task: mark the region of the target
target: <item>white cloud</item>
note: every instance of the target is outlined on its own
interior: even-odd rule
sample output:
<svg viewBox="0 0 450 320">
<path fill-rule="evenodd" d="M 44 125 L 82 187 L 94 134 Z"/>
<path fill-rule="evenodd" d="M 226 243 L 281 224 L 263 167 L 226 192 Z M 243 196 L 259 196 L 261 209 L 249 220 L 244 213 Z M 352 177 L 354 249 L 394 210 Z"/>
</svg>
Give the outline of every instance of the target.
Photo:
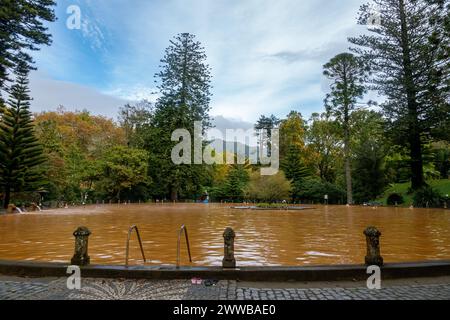
<svg viewBox="0 0 450 320">
<path fill-rule="evenodd" d="M 125 86 L 105 91 L 103 93 L 113 96 L 118 97 L 125 100 L 132 101 L 139 101 L 146 100 L 150 102 L 155 103 L 160 95 L 156 87 L 151 87 L 141 84 L 138 84 L 130 86 Z"/>
<path fill-rule="evenodd" d="M 54 110 L 61 105 L 70 111 L 86 109 L 95 114 L 105 115 L 111 118 L 115 118 L 118 113 L 119 108 L 129 101 L 101 93 L 92 88 L 68 82 L 54 80 L 46 76 L 39 71 L 31 73 L 30 80 L 30 88 L 33 99 L 31 106 L 32 111 L 37 112 Z"/>
<path fill-rule="evenodd" d="M 102 31 L 98 25 L 97 23 L 90 19 L 86 16 L 83 16 L 81 27 L 82 34 L 90 43 L 92 49 L 95 50 L 103 50 L 104 48 L 104 43 L 105 39 Z"/>
</svg>

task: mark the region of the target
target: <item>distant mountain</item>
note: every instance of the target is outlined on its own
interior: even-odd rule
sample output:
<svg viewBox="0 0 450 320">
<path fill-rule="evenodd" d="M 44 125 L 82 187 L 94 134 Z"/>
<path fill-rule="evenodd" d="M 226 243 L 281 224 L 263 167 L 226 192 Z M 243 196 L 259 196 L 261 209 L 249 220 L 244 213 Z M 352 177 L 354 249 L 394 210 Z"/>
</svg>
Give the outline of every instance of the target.
<svg viewBox="0 0 450 320">
<path fill-rule="evenodd" d="M 258 152 L 258 147 L 256 146 L 250 146 L 246 144 L 244 144 L 240 142 L 225 141 L 221 139 L 216 139 L 210 143 L 209 144 L 211 147 L 217 151 L 221 149 L 221 147 L 223 152 L 238 153 L 246 156 L 247 157 L 256 157 L 256 156 Z"/>
</svg>

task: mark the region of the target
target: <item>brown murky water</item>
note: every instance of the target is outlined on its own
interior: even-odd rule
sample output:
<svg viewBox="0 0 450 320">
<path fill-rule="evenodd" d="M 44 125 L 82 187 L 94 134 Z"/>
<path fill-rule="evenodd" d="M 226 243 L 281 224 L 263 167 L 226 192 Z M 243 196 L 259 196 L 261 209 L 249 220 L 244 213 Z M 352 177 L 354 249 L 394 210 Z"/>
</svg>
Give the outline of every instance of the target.
<svg viewBox="0 0 450 320">
<path fill-rule="evenodd" d="M 222 205 L 184 204 L 154 204 L 150 205 L 118 205 L 92 206 L 84 208 L 54 210 L 35 214 L 9 215 L 0 216 L 0 259 L 13 260 L 68 262 L 73 254 L 74 242 L 73 232 L 78 226 L 85 225 L 91 230 L 89 252 L 92 264 L 124 264 L 126 239 L 129 226 L 135 224 L 139 227 L 149 265 L 175 264 L 176 258 L 177 231 L 182 224 L 187 225 L 191 246 L 193 265 L 208 266 L 221 265 L 223 254 L 223 230 L 230 225 L 236 232 L 235 248 L 238 265 L 267 266 L 283 265 L 290 266 L 329 264 L 363 263 L 365 252 L 365 239 L 362 232 L 369 225 L 376 225 L 382 231 L 381 244 L 382 254 L 386 262 L 450 259 L 450 211 L 439 209 L 429 210 L 423 209 L 344 207 L 331 206 L 302 211 L 257 211 L 235 210 Z M 138 243 L 134 233 L 130 245 L 130 264 L 142 264 Z M 189 265 L 184 241 L 182 247 L 182 265 Z"/>
</svg>

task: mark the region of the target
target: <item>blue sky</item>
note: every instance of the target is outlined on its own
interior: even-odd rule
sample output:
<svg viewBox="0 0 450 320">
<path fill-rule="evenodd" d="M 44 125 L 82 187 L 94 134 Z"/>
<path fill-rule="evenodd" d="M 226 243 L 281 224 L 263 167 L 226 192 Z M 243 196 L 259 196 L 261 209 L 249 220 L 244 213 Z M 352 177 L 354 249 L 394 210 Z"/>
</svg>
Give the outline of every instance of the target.
<svg viewBox="0 0 450 320">
<path fill-rule="evenodd" d="M 359 7 L 365 0 L 152 0 L 58 0 L 57 15 L 58 21 L 49 26 L 54 39 L 52 46 L 43 48 L 34 55 L 38 69 L 31 75 L 31 89 L 35 99 L 32 106 L 34 111 L 53 110 L 62 104 L 68 109 L 88 109 L 94 113 L 116 118 L 118 108 L 128 101 L 134 101 L 144 98 L 155 99 L 154 75 L 158 70 L 159 62 L 171 38 L 182 31 L 195 34 L 206 50 L 213 77 L 213 91 L 211 115 L 219 119 L 231 119 L 237 122 L 253 122 L 262 114 L 273 114 L 282 117 L 294 108 L 307 117 L 313 112 L 322 112 L 327 83 L 322 75 L 322 66 L 336 54 L 348 50 L 347 37 L 364 32 L 365 27 L 356 25 L 356 18 Z M 81 30 L 70 30 L 66 27 L 67 9 L 70 5 L 78 5 L 81 10 Z"/>
</svg>

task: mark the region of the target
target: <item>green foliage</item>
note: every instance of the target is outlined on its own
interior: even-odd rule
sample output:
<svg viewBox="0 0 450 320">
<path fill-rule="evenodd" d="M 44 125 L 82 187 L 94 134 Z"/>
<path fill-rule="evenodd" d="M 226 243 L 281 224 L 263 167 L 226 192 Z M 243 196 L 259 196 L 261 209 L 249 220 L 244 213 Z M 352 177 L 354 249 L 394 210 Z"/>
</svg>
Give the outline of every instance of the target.
<svg viewBox="0 0 450 320">
<path fill-rule="evenodd" d="M 325 182 L 334 183 L 339 170 L 342 166 L 342 147 L 341 149 L 342 141 L 339 132 L 339 126 L 336 120 L 331 119 L 329 113 L 320 114 L 313 114 L 310 120 L 310 124 L 308 128 L 307 135 L 308 146 L 306 152 L 310 153 L 313 159 L 313 164 L 321 180 Z"/>
<path fill-rule="evenodd" d="M 392 146 L 389 151 L 385 159 L 386 163 L 386 172 L 388 179 L 391 183 L 404 183 L 410 181 L 410 158 L 407 153 L 408 152 L 404 147 L 400 146 Z"/>
<path fill-rule="evenodd" d="M 443 197 L 440 192 L 433 188 L 428 186 L 426 186 L 418 190 L 416 190 L 413 196 L 413 203 L 414 207 L 429 208 L 437 208 L 442 207 L 443 199 Z"/>
<path fill-rule="evenodd" d="M 43 23 L 55 21 L 56 18 L 52 7 L 57 3 L 52 0 L 0 0 L 0 89 L 4 89 L 4 82 L 9 80 L 8 70 L 14 69 L 21 65 L 22 68 L 30 69 L 33 62 L 29 51 L 38 50 L 40 45 L 49 45 L 51 42 L 51 37 L 47 32 L 47 28 Z"/>
<path fill-rule="evenodd" d="M 345 190 L 335 185 L 328 182 L 323 182 L 319 180 L 313 179 L 308 179 L 299 184 L 297 187 L 299 191 L 298 196 L 301 202 L 309 201 L 316 203 L 324 203 L 324 196 L 328 194 L 328 204 L 343 204 L 345 200 Z"/>
<path fill-rule="evenodd" d="M 120 146 L 125 144 L 125 137 L 124 130 L 116 125 L 112 120 L 99 116 L 93 116 L 86 111 L 78 112 L 67 112 L 62 107 L 56 112 L 44 112 L 35 115 L 35 124 L 36 134 L 44 149 L 44 153 L 47 159 L 45 166 L 49 182 L 45 186 L 46 191 L 45 200 L 51 200 L 56 202 L 83 203 L 90 203 L 109 195 L 101 192 L 96 184 L 101 175 L 101 164 L 105 152 L 114 146 Z"/>
<path fill-rule="evenodd" d="M 356 203 L 361 203 L 369 201 L 379 196 L 385 189 L 387 180 L 386 179 L 384 165 L 385 153 L 384 146 L 378 144 L 372 141 L 368 141 L 356 151 L 353 169 L 354 193 L 354 198 Z"/>
<path fill-rule="evenodd" d="M 146 133 L 151 125 L 153 116 L 153 105 L 145 100 L 140 102 L 135 105 L 127 104 L 119 110 L 119 122 L 121 126 L 124 130 L 128 145 L 133 147 L 140 148 L 144 147 Z"/>
<path fill-rule="evenodd" d="M 281 167 L 284 172 L 287 179 L 290 180 L 292 185 L 291 196 L 295 202 L 298 197 L 298 193 L 301 191 L 296 188 L 302 183 L 303 180 L 311 175 L 309 170 L 304 164 L 301 155 L 301 151 L 297 146 L 291 145 L 288 151 L 286 156 L 281 165 Z"/>
<path fill-rule="evenodd" d="M 411 184 L 409 181 L 408 183 L 392 184 L 385 192 L 382 197 L 378 198 L 377 201 L 384 203 L 382 204 L 387 204 L 387 200 L 388 196 L 395 193 L 400 195 L 403 197 L 405 205 L 409 206 L 413 204 L 413 200 L 412 198 L 413 194 L 411 194 Z M 442 179 L 440 180 L 431 180 L 426 182 L 432 188 L 436 190 L 445 197 L 446 195 L 450 195 L 450 179 Z"/>
<path fill-rule="evenodd" d="M 36 191 L 43 183 L 43 174 L 42 170 L 39 166 L 45 162 L 41 146 L 35 135 L 33 122 L 29 108 L 29 102 L 30 100 L 28 86 L 28 71 L 25 63 L 20 63 L 15 71 L 16 77 L 16 82 L 9 90 L 9 97 L 8 104 L 3 114 L 0 119 L 0 186 L 4 193 L 3 204 L 5 208 L 9 205 L 11 191 L 17 192 L 24 191 Z"/>
<path fill-rule="evenodd" d="M 277 128 L 282 121 L 272 114 L 268 117 L 262 114 L 254 126 L 255 131 L 258 138 L 261 146 L 267 148 L 267 155 L 271 157 L 272 148 L 271 141 L 272 135 L 272 129 Z"/>
<path fill-rule="evenodd" d="M 225 200 L 235 202 L 244 200 L 244 195 L 245 189 L 249 181 L 249 175 L 247 171 L 243 165 L 232 165 L 224 181 L 221 186 L 214 189 L 213 192 L 213 197 L 218 200 Z"/>
<path fill-rule="evenodd" d="M 324 65 L 324 70 L 323 74 L 331 81 L 331 91 L 326 97 L 325 102 L 327 109 L 331 111 L 339 120 L 344 126 L 348 125 L 350 113 L 357 108 L 357 103 L 360 98 L 361 100 L 366 92 L 365 83 L 368 73 L 368 69 L 365 65 L 362 60 L 349 53 L 341 53 L 331 59 L 328 63 Z"/>
<path fill-rule="evenodd" d="M 291 147 L 297 148 L 300 152 L 304 152 L 305 146 L 306 124 L 302 117 L 301 113 L 296 111 L 292 111 L 288 114 L 286 119 L 281 120 L 280 129 L 280 161 L 282 162 Z"/>
<path fill-rule="evenodd" d="M 206 63 L 207 58 L 205 51 L 200 42 L 196 41 L 194 35 L 187 33 L 181 33 L 176 36 L 170 42 L 170 46 L 166 49 L 164 58 L 161 60 L 162 66 L 161 71 L 154 76 L 160 81 L 158 88 L 161 94 L 157 104 L 164 105 L 187 106 L 187 111 L 184 115 L 189 120 L 192 126 L 194 121 L 201 121 L 205 129 L 210 126 L 209 116 L 211 93 L 210 94 L 211 82 L 210 68 Z"/>
<path fill-rule="evenodd" d="M 301 151 L 298 147 L 294 146 L 289 146 L 288 152 L 284 161 L 282 164 L 282 168 L 284 172 L 287 179 L 295 182 L 299 182 L 310 175 L 309 170 L 303 164 L 301 156 Z"/>
<path fill-rule="evenodd" d="M 246 189 L 246 198 L 252 201 L 254 200 L 262 202 L 270 202 L 268 203 L 278 202 L 284 200 L 289 200 L 291 190 L 291 186 L 290 182 L 286 179 L 284 174 L 281 172 L 275 175 L 269 176 L 264 176 L 260 175 L 260 172 L 256 171 L 250 175 L 250 181 Z"/>
<path fill-rule="evenodd" d="M 425 184 L 423 171 L 422 146 L 424 134 L 430 132 L 430 128 L 441 127 L 442 119 L 449 119 L 448 106 L 449 89 L 448 82 L 448 66 L 449 62 L 448 49 L 448 36 L 443 29 L 443 20 L 448 19 L 449 6 L 440 1 L 419 0 L 415 1 L 381 0 L 373 0 L 371 4 L 376 4 L 380 9 L 380 15 L 381 25 L 369 29 L 370 33 L 348 39 L 356 46 L 352 50 L 361 56 L 370 67 L 371 71 L 371 87 L 387 98 L 386 102 L 381 105 L 384 113 L 389 120 L 390 129 L 392 140 L 399 144 L 408 144 L 410 160 L 410 175 L 413 189 L 419 189 Z M 361 7 L 359 23 L 365 25 L 373 12 L 370 5 L 366 4 Z"/>
<path fill-rule="evenodd" d="M 99 184 L 105 193 L 109 193 L 119 200 L 121 199 L 121 195 L 124 190 L 128 190 L 135 186 L 148 183 L 148 177 L 147 173 L 148 167 L 148 156 L 145 150 L 134 149 L 121 146 L 116 146 L 107 151 L 101 165 L 102 172 Z"/>
<path fill-rule="evenodd" d="M 331 82 L 331 92 L 326 96 L 325 103 L 328 112 L 335 116 L 337 121 L 342 128 L 342 132 L 344 148 L 345 172 L 347 192 L 347 200 L 351 205 L 353 201 L 352 178 L 350 162 L 351 162 L 351 148 L 350 143 L 351 137 L 350 122 L 350 118 L 353 112 L 358 109 L 358 101 L 363 98 L 364 94 L 366 93 L 365 82 L 367 78 L 368 70 L 366 66 L 362 60 L 349 53 L 341 53 L 330 60 L 324 67 L 324 74 Z"/>
<path fill-rule="evenodd" d="M 439 173 L 441 179 L 447 179 L 450 175 L 450 144 L 442 141 L 443 142 L 435 143 L 433 146 L 433 162 L 436 169 Z"/>
<path fill-rule="evenodd" d="M 354 198 L 356 203 L 363 203 L 375 199 L 383 192 L 387 184 L 387 180 L 385 166 L 385 160 L 387 152 L 387 144 L 384 135 L 384 120 L 380 114 L 374 111 L 360 110 L 353 113 L 351 118 L 353 135 L 352 143 L 353 155 L 352 167 L 353 171 L 353 184 Z"/>
<path fill-rule="evenodd" d="M 150 175 L 156 187 L 155 196 L 164 198 L 168 195 L 171 200 L 178 200 L 179 196 L 187 198 L 195 197 L 203 193 L 203 185 L 209 178 L 209 174 L 204 165 L 190 165 L 186 164 L 176 165 L 172 162 L 171 151 L 178 142 L 171 141 L 172 132 L 177 129 L 187 129 L 194 140 L 194 121 L 202 122 L 204 131 L 210 126 L 209 118 L 210 86 L 211 79 L 209 67 L 206 63 L 206 55 L 200 43 L 195 40 L 195 36 L 187 33 L 183 33 L 176 36 L 167 49 L 162 62 L 161 70 L 156 76 L 159 80 L 159 87 L 162 96 L 157 101 L 151 125 L 146 129 L 144 147 L 150 152 Z"/>
</svg>

